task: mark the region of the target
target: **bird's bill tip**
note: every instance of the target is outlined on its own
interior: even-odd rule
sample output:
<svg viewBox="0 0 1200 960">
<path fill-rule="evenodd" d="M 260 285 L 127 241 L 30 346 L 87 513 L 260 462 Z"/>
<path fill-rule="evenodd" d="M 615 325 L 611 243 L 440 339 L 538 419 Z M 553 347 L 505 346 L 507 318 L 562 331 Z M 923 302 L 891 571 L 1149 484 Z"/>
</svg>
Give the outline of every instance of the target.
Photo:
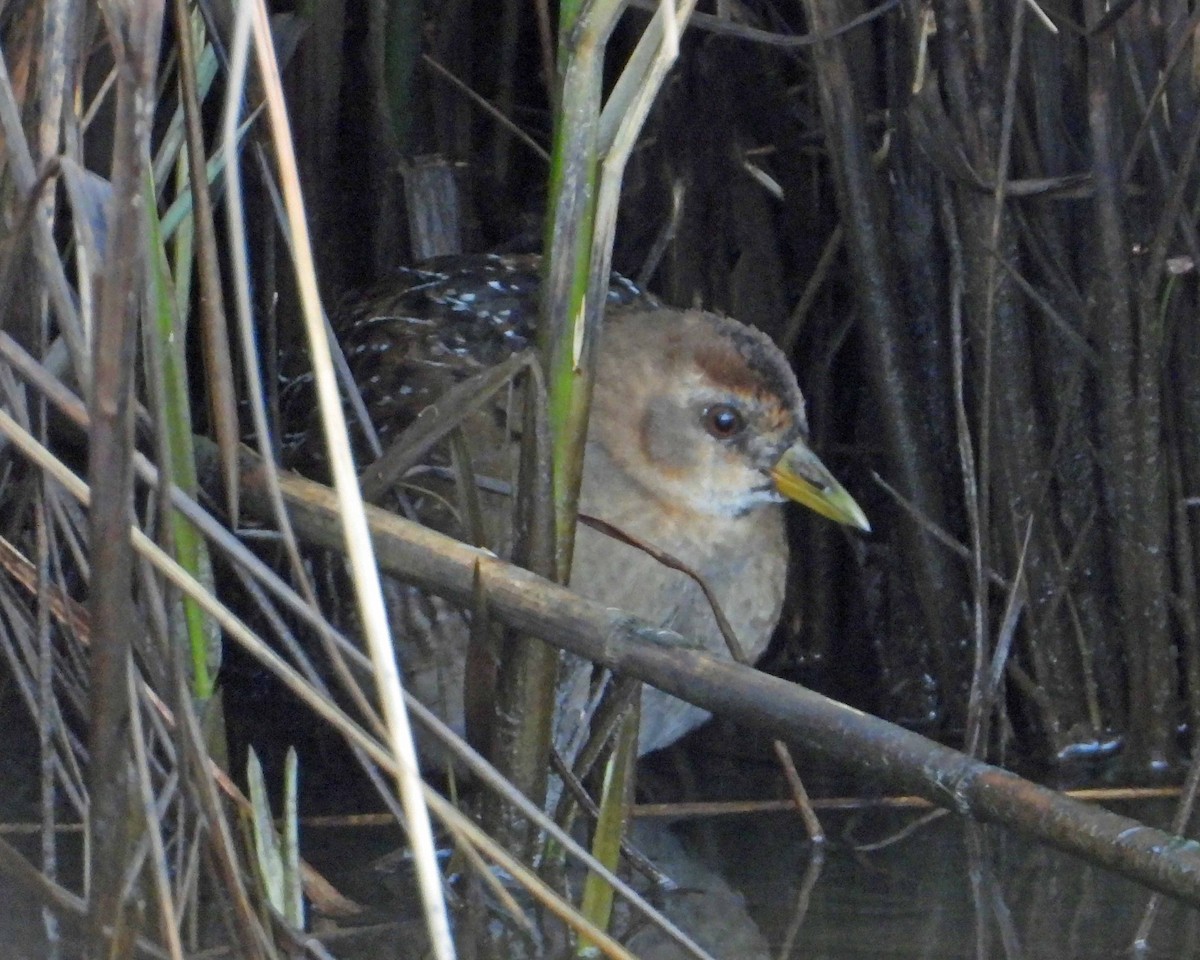
<svg viewBox="0 0 1200 960">
<path fill-rule="evenodd" d="M 770 473 L 779 493 L 825 517 L 865 532 L 870 532 L 871 526 L 865 514 L 857 503 L 805 443 L 799 441 L 785 452 Z"/>
</svg>

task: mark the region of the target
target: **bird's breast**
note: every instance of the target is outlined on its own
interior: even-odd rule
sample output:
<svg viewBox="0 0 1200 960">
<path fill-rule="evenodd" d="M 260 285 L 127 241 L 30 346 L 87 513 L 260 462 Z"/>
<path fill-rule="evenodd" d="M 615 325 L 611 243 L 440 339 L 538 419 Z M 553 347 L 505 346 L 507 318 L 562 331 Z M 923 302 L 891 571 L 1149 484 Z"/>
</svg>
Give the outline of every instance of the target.
<svg viewBox="0 0 1200 960">
<path fill-rule="evenodd" d="M 675 558 L 708 583 L 746 654 L 753 660 L 763 653 L 781 613 L 787 564 L 787 550 L 780 507 L 770 504 L 741 517 L 680 516 L 637 501 L 637 497 L 605 496 L 585 479 L 580 511 L 595 516 L 633 538 Z M 578 530 L 571 582 L 572 589 L 592 599 L 622 609 L 703 643 L 709 651 L 724 656 L 727 647 L 707 598 L 693 576 L 668 566 L 643 549 L 582 525 Z"/>
</svg>

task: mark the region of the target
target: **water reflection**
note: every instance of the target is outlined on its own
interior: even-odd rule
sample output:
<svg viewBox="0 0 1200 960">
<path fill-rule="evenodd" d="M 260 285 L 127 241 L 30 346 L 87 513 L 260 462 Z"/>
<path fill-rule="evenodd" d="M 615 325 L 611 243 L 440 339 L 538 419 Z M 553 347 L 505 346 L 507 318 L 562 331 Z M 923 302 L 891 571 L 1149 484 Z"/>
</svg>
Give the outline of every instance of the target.
<svg viewBox="0 0 1200 960">
<path fill-rule="evenodd" d="M 1200 943 L 1197 912 L 1164 899 L 1145 950 L 1137 955 L 1130 949 L 1150 895 L 1138 885 L 997 828 L 975 826 L 946 815 L 892 844 L 864 853 L 853 846 L 881 839 L 912 822 L 914 813 L 882 810 L 865 814 L 824 816 L 830 840 L 818 878 L 807 893 L 804 887 L 813 856 L 796 816 L 783 814 L 719 818 L 679 828 L 691 853 L 717 866 L 731 885 L 743 893 L 748 911 L 771 944 L 774 956 L 824 960 L 876 957 L 946 960 L 961 958 L 1020 958 L 1052 960 L 1195 956 Z M 1162 824 L 1170 813 L 1165 804 L 1123 812 Z"/>
</svg>

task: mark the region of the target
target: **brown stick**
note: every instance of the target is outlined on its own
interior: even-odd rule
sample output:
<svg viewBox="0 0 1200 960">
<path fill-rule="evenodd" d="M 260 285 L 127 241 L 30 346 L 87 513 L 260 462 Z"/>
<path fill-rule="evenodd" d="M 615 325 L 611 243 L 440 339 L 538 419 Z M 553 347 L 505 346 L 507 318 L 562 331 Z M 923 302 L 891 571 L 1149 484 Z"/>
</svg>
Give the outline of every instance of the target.
<svg viewBox="0 0 1200 960">
<path fill-rule="evenodd" d="M 380 566 L 388 573 L 464 605 L 472 603 L 477 570 L 487 592 L 491 613 L 510 625 L 710 710 L 789 739 L 804 741 L 809 748 L 972 819 L 1010 826 L 1054 847 L 1100 865 L 1192 905 L 1200 906 L 1200 845 L 1125 817 L 1086 805 L 782 679 L 696 652 L 694 643 L 556 585 L 482 551 L 375 508 L 367 508 Z M 313 542 L 336 550 L 342 542 L 333 492 L 320 485 L 286 474 L 280 481 L 297 530 Z M 249 512 L 270 516 L 257 458 L 247 452 L 242 461 L 243 504 Z M 216 462 L 209 445 L 198 444 L 204 483 L 216 482 Z"/>
<path fill-rule="evenodd" d="M 120 3 L 103 6 L 118 66 L 113 163 L 112 225 L 93 343 L 88 472 L 93 497 L 91 514 L 89 608 L 94 640 L 90 653 L 89 765 L 88 769 L 91 890 L 89 901 L 89 958 L 110 955 L 110 930 L 120 930 L 124 923 L 123 883 L 133 838 L 130 817 L 132 756 L 129 741 L 130 705 L 126 680 L 132 637 L 139 628 L 132 601 L 132 549 L 127 534 L 133 483 L 133 399 L 141 225 L 141 193 L 150 126 L 148 104 L 152 103 L 162 20 L 162 4 L 147 3 L 135 25 L 131 11 Z"/>
</svg>

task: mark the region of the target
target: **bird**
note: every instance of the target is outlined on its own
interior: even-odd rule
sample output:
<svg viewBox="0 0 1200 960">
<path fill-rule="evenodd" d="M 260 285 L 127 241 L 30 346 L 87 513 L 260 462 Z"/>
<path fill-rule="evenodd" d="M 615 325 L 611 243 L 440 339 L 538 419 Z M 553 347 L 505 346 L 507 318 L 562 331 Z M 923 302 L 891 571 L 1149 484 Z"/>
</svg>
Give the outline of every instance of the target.
<svg viewBox="0 0 1200 960">
<path fill-rule="evenodd" d="M 869 531 L 867 516 L 811 449 L 804 400 L 789 362 L 765 333 L 712 311 L 670 308 L 614 273 L 596 351 L 596 371 L 579 502 L 579 513 L 601 524 L 578 528 L 569 586 L 582 595 L 688 637 L 716 657 L 732 656 L 714 613 L 696 578 L 656 558 L 638 543 L 674 558 L 708 584 L 750 662 L 764 653 L 781 614 L 789 562 L 782 504 L 791 499 L 848 528 Z M 364 467 L 452 386 L 532 346 L 536 339 L 540 262 L 534 255 L 479 254 L 445 257 L 399 271 L 339 309 L 334 328 L 378 440 L 372 445 L 364 428 L 355 430 L 355 448 Z M 414 694 L 462 733 L 469 616 L 400 583 L 389 583 L 388 604 L 402 675 Z M 462 424 L 485 513 L 487 545 L 502 555 L 512 546 L 510 485 L 515 475 L 520 415 L 512 416 L 511 398 L 504 392 Z M 709 718 L 707 711 L 649 687 L 642 692 L 638 755 L 665 748 Z M 425 522 L 458 534 L 446 456 L 409 471 L 399 505 Z M 324 460 L 318 431 L 310 425 L 289 437 L 292 465 L 319 478 Z M 560 705 L 556 741 L 577 737 L 579 697 Z"/>
</svg>

